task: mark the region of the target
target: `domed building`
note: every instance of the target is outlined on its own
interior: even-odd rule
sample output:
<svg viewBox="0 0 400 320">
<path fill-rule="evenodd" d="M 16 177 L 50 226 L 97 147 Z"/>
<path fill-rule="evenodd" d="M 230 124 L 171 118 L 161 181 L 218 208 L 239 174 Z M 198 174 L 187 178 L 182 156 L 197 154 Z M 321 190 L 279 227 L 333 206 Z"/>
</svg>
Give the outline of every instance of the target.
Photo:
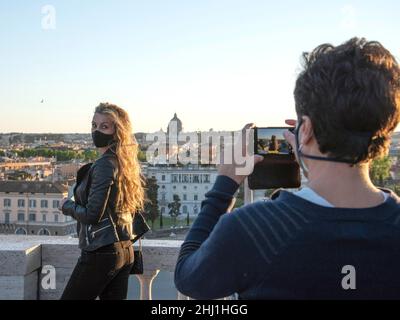
<svg viewBox="0 0 400 320">
<path fill-rule="evenodd" d="M 167 162 L 171 164 L 172 163 L 176 164 L 178 162 L 179 138 L 178 140 L 179 135 L 183 130 L 183 128 L 182 121 L 178 118 L 176 113 L 174 113 L 174 116 L 170 121 L 167 128 L 167 135 L 166 148 Z"/>
<path fill-rule="evenodd" d="M 177 134 L 178 134 L 183 131 L 183 128 L 182 121 L 178 118 L 176 113 L 174 113 L 174 116 L 170 121 L 168 125 L 167 132 L 168 136 L 171 128 L 177 129 Z"/>
</svg>

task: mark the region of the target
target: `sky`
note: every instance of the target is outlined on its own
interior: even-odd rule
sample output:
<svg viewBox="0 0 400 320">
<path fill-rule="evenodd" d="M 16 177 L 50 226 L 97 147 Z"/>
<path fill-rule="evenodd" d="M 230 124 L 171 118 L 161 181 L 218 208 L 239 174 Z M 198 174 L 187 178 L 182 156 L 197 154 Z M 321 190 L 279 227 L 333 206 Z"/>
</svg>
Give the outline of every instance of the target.
<svg viewBox="0 0 400 320">
<path fill-rule="evenodd" d="M 399 19 L 400 1 L 325 1 L 197 0 L 47 0 L 0 0 L 0 132 L 83 133 L 89 132 L 94 108 L 101 102 L 115 103 L 129 111 L 135 132 L 153 132 L 166 127 L 175 112 L 182 121 L 185 131 L 204 130 L 236 130 L 251 122 L 261 127 L 284 125 L 284 119 L 295 117 L 293 93 L 295 79 L 300 70 L 300 59 L 302 52 L 311 50 L 322 43 L 340 44 L 355 36 L 381 41 L 398 59 L 400 55 Z"/>
</svg>

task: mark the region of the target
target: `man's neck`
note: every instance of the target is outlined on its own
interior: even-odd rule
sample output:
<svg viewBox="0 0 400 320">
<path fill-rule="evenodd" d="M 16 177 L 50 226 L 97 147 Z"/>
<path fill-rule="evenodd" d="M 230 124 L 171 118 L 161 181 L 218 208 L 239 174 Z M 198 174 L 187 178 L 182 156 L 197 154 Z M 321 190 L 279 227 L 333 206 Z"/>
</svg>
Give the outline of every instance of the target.
<svg viewBox="0 0 400 320">
<path fill-rule="evenodd" d="M 313 161 L 308 177 L 309 181 L 308 186 L 329 202 L 336 207 L 355 208 L 364 208 L 377 206 L 383 202 L 383 197 L 380 190 L 373 185 L 369 176 L 369 168 L 368 164 L 356 165 L 352 167 L 347 164 L 328 162 L 321 162 Z"/>
</svg>

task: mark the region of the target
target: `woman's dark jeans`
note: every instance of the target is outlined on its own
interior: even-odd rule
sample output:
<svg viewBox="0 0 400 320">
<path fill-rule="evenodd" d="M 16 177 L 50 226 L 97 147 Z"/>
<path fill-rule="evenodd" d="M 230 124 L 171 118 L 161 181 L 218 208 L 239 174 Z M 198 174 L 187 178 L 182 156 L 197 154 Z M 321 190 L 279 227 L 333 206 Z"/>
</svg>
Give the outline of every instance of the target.
<svg viewBox="0 0 400 320">
<path fill-rule="evenodd" d="M 128 280 L 134 260 L 134 253 L 131 241 L 122 241 L 103 247 L 91 252 L 83 250 L 60 300 L 93 300 L 98 297 L 102 300 L 122 300 L 127 298 Z"/>
</svg>

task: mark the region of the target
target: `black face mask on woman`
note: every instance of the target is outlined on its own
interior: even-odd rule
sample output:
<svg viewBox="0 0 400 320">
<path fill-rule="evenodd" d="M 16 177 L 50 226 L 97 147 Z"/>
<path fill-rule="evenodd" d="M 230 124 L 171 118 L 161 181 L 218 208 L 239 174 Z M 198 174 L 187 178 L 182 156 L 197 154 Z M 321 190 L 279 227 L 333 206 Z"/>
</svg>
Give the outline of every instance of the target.
<svg viewBox="0 0 400 320">
<path fill-rule="evenodd" d="M 114 142 L 113 136 L 115 135 L 111 134 L 106 134 L 100 131 L 97 130 L 92 132 L 92 137 L 94 145 L 99 148 L 108 146 Z"/>
</svg>

